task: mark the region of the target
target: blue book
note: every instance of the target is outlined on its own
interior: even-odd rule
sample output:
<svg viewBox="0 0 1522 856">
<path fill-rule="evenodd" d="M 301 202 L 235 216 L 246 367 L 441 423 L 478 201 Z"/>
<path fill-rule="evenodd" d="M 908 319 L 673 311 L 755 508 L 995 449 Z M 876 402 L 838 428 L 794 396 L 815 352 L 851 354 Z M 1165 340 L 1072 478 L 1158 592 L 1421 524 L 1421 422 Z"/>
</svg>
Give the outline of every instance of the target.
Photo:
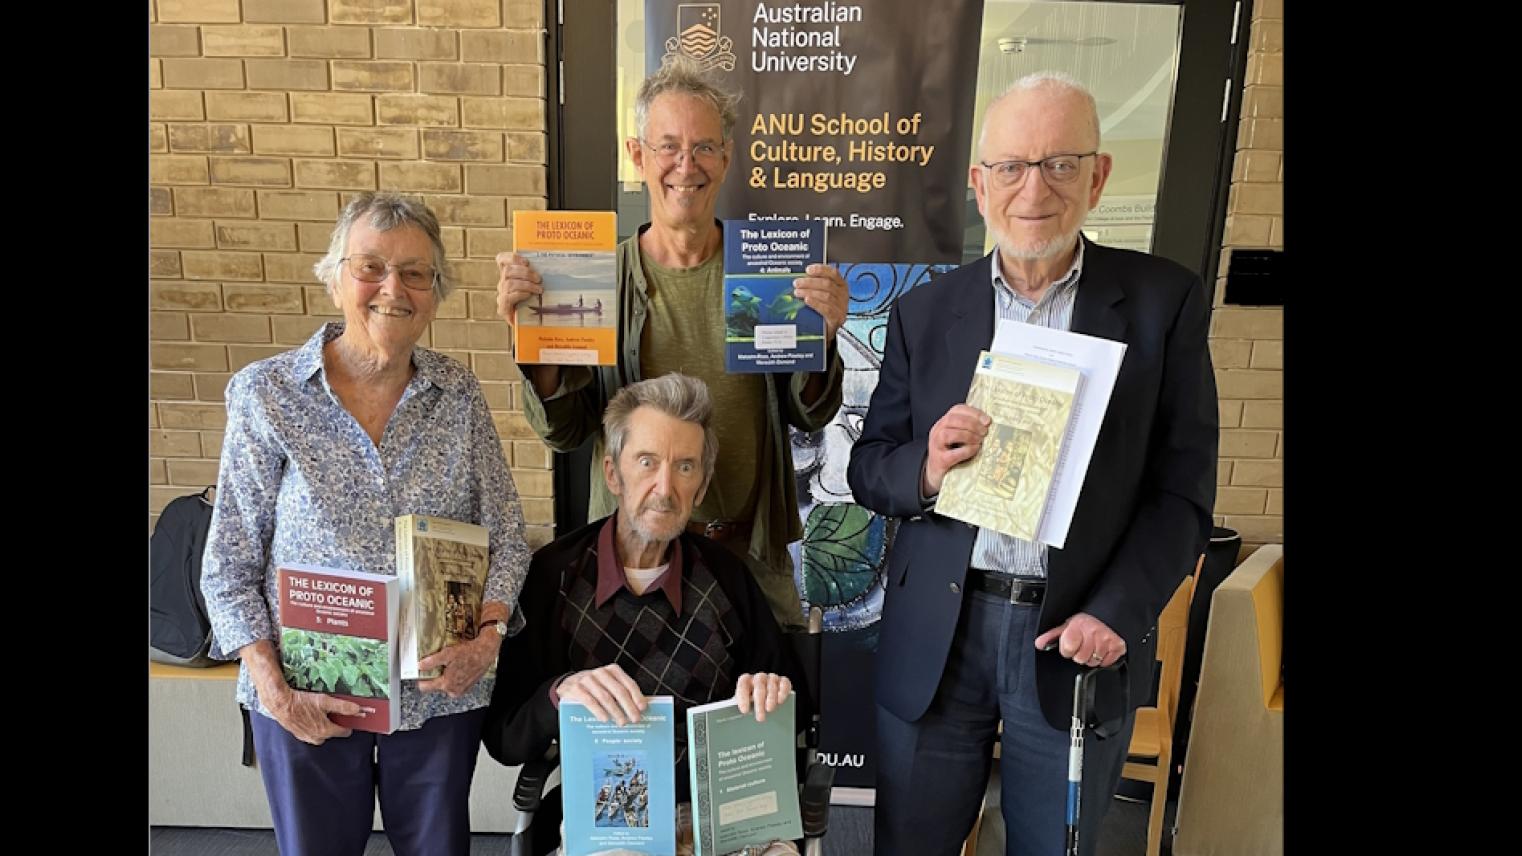
<svg viewBox="0 0 1522 856">
<path fill-rule="evenodd" d="M 581 704 L 563 699 L 559 711 L 565 856 L 594 856 L 609 851 L 656 856 L 670 856 L 676 852 L 674 700 L 670 695 L 649 697 L 649 705 L 639 722 L 619 727 L 614 721 L 600 722 Z"/>
<path fill-rule="evenodd" d="M 826 222 L 815 219 L 724 220 L 724 269 L 723 310 L 725 323 L 726 371 L 730 373 L 821 371 L 826 369 L 824 318 L 793 294 L 793 279 L 804 274 L 808 265 L 825 261 Z"/>
</svg>

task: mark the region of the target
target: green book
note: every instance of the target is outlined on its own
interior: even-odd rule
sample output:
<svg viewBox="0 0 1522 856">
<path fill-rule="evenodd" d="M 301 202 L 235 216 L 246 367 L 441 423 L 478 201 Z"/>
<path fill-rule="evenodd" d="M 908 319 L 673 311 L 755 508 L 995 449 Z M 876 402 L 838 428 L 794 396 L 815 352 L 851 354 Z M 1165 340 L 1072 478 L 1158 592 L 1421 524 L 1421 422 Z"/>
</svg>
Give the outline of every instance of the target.
<svg viewBox="0 0 1522 856">
<path fill-rule="evenodd" d="M 716 856 L 774 840 L 794 840 L 802 837 L 795 758 L 795 694 L 791 694 L 764 722 L 757 723 L 754 710 L 742 715 L 735 700 L 692 707 L 687 712 L 695 851 L 698 856 Z"/>
</svg>

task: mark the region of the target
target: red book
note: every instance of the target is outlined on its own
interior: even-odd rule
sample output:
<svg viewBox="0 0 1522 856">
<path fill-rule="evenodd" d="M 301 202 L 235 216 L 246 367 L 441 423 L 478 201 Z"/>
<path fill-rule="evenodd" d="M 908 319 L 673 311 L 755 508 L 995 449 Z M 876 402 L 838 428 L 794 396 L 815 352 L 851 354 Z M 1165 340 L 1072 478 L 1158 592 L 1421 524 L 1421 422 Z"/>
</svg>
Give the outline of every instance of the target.
<svg viewBox="0 0 1522 856">
<path fill-rule="evenodd" d="M 295 689 L 322 693 L 361 705 L 360 715 L 329 715 L 335 723 L 352 729 L 380 733 L 393 733 L 400 723 L 400 683 L 396 660 L 398 580 L 394 576 L 289 563 L 278 569 L 280 647 L 282 666 L 287 682 Z"/>
</svg>

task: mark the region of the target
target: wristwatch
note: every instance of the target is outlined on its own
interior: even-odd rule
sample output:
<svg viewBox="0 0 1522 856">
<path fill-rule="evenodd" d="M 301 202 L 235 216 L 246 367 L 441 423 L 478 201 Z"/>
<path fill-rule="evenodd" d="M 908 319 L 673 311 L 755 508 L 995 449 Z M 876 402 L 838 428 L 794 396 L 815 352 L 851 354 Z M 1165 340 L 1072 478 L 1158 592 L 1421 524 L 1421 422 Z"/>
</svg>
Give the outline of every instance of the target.
<svg viewBox="0 0 1522 856">
<path fill-rule="evenodd" d="M 508 625 L 506 621 L 500 619 L 483 622 L 477 629 L 478 634 L 489 627 L 493 627 L 497 633 L 499 637 L 505 638 L 508 634 Z"/>
</svg>

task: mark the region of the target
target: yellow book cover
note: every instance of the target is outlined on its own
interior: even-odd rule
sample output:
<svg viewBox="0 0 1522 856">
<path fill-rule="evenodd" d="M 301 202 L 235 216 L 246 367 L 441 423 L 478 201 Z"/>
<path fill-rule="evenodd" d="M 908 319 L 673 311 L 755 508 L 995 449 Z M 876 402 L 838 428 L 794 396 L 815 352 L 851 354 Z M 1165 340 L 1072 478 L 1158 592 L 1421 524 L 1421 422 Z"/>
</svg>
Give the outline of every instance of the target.
<svg viewBox="0 0 1522 856">
<path fill-rule="evenodd" d="M 544 293 L 518 305 L 514 322 L 514 360 L 523 364 L 615 365 L 617 360 L 616 247 L 616 213 L 609 211 L 556 211 L 520 210 L 513 212 L 514 250 L 528 260 L 542 279 Z"/>
<path fill-rule="evenodd" d="M 419 670 L 417 662 L 449 645 L 475 638 L 487 579 L 489 533 L 485 527 L 434 516 L 411 514 L 395 518 L 397 574 L 400 591 L 398 659 L 401 679 L 436 678 L 441 670 Z"/>
<path fill-rule="evenodd" d="M 1078 369 L 984 351 L 980 355 L 966 403 L 988 414 L 993 421 L 981 449 L 973 458 L 952 468 L 945 476 L 935 507 L 936 513 L 1035 542 L 1045 510 L 1082 375 Z"/>
</svg>

